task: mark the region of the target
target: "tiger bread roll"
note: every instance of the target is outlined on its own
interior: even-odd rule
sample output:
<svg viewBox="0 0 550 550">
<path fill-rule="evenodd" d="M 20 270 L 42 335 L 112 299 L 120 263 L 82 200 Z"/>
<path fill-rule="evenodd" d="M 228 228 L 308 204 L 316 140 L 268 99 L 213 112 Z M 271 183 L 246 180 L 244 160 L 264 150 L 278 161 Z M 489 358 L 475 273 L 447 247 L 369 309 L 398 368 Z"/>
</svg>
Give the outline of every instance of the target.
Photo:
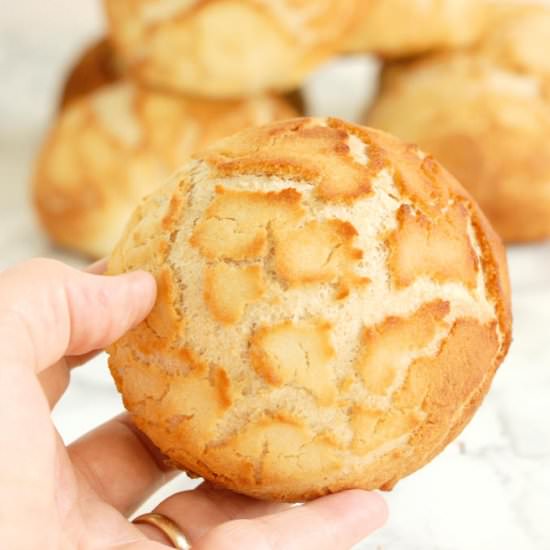
<svg viewBox="0 0 550 550">
<path fill-rule="evenodd" d="M 149 85 L 191 94 L 222 98 L 247 96 L 268 90 L 289 91 L 301 85 L 306 76 L 340 49 L 344 35 L 353 21 L 357 0 L 211 0 L 207 2 L 196 0 L 104 0 L 109 27 L 115 49 L 134 78 Z"/>
<path fill-rule="evenodd" d="M 42 225 L 54 242 L 93 257 L 102 257 L 109 254 L 140 198 L 152 191 L 193 153 L 220 138 L 246 127 L 295 116 L 296 112 L 285 99 L 267 95 L 236 101 L 212 101 L 164 94 L 137 87 L 122 80 L 71 102 L 54 123 L 44 143 L 37 162 L 34 179 L 34 201 Z"/>
<path fill-rule="evenodd" d="M 540 53 L 546 51 L 550 30 L 550 7 L 509 6 L 495 11 L 491 30 L 481 43 L 469 50 L 431 56 L 408 62 L 389 64 L 384 71 L 379 95 L 364 119 L 366 124 L 392 133 L 406 140 L 417 143 L 432 154 L 463 183 L 476 199 L 501 237 L 507 242 L 526 242 L 550 237 L 550 69 L 547 57 Z"/>
<path fill-rule="evenodd" d="M 349 488 L 391 489 L 400 479 L 426 464 L 460 433 L 481 402 L 510 343 L 510 301 L 506 262 L 501 243 L 470 196 L 433 158 L 387 134 L 334 119 L 301 118 L 247 130 L 221 141 L 199 154 L 137 208 L 109 262 L 111 275 L 141 268 L 154 274 L 158 283 L 158 300 L 147 319 L 110 347 L 110 369 L 137 426 L 180 468 L 228 489 L 263 499 L 301 501 Z"/>
<path fill-rule="evenodd" d="M 373 52 L 385 58 L 400 58 L 440 49 L 463 46 L 473 43 L 480 35 L 484 26 L 487 9 L 487 0 L 383 0 L 367 1 L 358 1 L 355 22 L 349 32 L 343 49 L 352 52 Z"/>
</svg>

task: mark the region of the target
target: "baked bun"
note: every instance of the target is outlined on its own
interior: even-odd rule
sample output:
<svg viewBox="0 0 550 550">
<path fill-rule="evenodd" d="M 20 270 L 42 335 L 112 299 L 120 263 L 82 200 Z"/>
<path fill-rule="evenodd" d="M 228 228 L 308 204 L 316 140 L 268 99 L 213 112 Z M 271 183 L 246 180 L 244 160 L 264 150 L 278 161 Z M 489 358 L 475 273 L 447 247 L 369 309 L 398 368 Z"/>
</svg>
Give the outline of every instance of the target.
<svg viewBox="0 0 550 550">
<path fill-rule="evenodd" d="M 301 501 L 348 488 L 385 489 L 428 462 L 459 434 L 482 400 L 510 342 L 510 307 L 506 264 L 502 246 L 475 203 L 439 164 L 416 148 L 383 133 L 333 119 L 302 118 L 251 129 L 224 140 L 199 155 L 138 207 L 110 260 L 111 275 L 141 268 L 153 273 L 158 283 L 158 299 L 149 317 L 110 348 L 110 369 L 138 427 L 181 468 L 229 489 L 263 499 Z"/>
<path fill-rule="evenodd" d="M 119 82 L 74 101 L 60 114 L 49 133 L 38 160 L 34 181 L 35 204 L 43 226 L 56 243 L 94 257 L 101 257 L 109 254 L 140 198 L 154 189 L 193 153 L 220 138 L 246 127 L 296 115 L 295 111 L 285 100 L 270 96 L 238 101 L 209 101 L 162 94 L 138 88 L 127 82 Z"/>
<path fill-rule="evenodd" d="M 104 38 L 87 47 L 69 71 L 66 81 L 61 92 L 60 109 L 64 108 L 71 101 L 96 90 L 121 78 L 122 70 L 115 58 L 111 45 L 108 39 Z"/>
<path fill-rule="evenodd" d="M 344 33 L 351 24 L 357 0 L 281 0 L 274 2 L 263 0 L 212 0 L 205 2 L 190 0 L 179 2 L 168 0 L 104 0 L 107 16 L 115 47 L 134 78 L 150 85 L 190 94 L 222 98 L 247 96 L 268 90 L 287 91 L 300 86 L 307 74 L 332 55 L 340 48 Z"/>
<path fill-rule="evenodd" d="M 440 55 L 413 62 L 390 65 L 385 71 L 379 96 L 365 119 L 367 124 L 387 131 L 418 144 L 437 158 L 471 191 L 502 238 L 511 242 L 530 241 L 550 237 L 550 92 L 549 81 L 544 79 L 544 60 L 539 57 L 532 43 L 538 43 L 540 50 L 544 50 L 550 34 L 550 18 L 545 32 L 541 32 L 543 17 L 530 19 L 534 25 L 531 33 L 525 29 L 525 20 L 520 9 L 516 17 L 506 20 L 505 40 L 497 47 L 498 26 L 492 26 L 491 38 L 469 52 Z M 514 32 L 514 20 L 523 33 Z M 510 37 L 516 37 L 519 42 L 509 43 Z"/>
<path fill-rule="evenodd" d="M 479 37 L 485 20 L 486 4 L 485 0 L 382 0 L 368 1 L 359 1 L 354 25 L 349 33 L 345 49 L 349 51 L 374 52 L 385 58 L 405 57 L 434 50 L 468 45 Z"/>
</svg>

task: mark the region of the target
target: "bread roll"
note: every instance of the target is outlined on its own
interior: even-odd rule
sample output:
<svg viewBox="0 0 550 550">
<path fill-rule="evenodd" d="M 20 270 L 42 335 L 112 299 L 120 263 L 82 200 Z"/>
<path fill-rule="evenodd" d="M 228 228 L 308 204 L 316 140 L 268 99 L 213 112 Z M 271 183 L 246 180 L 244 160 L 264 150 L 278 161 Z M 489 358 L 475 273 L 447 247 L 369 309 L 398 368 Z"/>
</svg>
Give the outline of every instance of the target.
<svg viewBox="0 0 550 550">
<path fill-rule="evenodd" d="M 77 59 L 69 71 L 61 93 L 60 105 L 60 109 L 64 108 L 71 101 L 96 90 L 121 78 L 122 70 L 119 63 L 115 59 L 111 44 L 107 38 L 103 38 L 87 47 Z"/>
<path fill-rule="evenodd" d="M 471 191 L 502 238 L 510 243 L 550 238 L 550 78 L 550 68 L 544 55 L 550 31 L 550 8 L 517 8 L 493 21 L 489 35 L 478 47 L 468 51 L 446 54 L 388 66 L 385 71 L 379 96 L 365 119 L 366 124 L 394 133 L 404 139 L 418 144 L 437 158 Z"/>
<path fill-rule="evenodd" d="M 34 180 L 35 204 L 42 224 L 54 242 L 93 257 L 109 255 L 129 216 L 141 197 L 149 193 L 194 152 L 222 137 L 242 128 L 296 115 L 294 109 L 283 99 L 267 96 L 238 101 L 212 101 L 179 97 L 141 89 L 128 82 L 119 82 L 71 102 L 54 123 L 44 144 L 37 163 Z"/>
<path fill-rule="evenodd" d="M 405 57 L 434 50 L 467 45 L 479 38 L 485 20 L 486 0 L 377 0 L 371 1 L 365 0 L 359 2 L 354 25 L 349 33 L 344 49 L 352 51 L 374 52 L 386 58 Z"/>
<path fill-rule="evenodd" d="M 138 207 L 110 260 L 109 273 L 115 274 L 141 268 L 153 273 L 158 283 L 158 300 L 147 319 L 110 347 L 110 369 L 134 421 L 175 464 L 218 485 L 262 499 L 301 501 L 348 488 L 387 489 L 437 455 L 464 427 L 481 402 L 510 343 L 510 301 L 505 257 L 499 240 L 472 199 L 432 157 L 384 133 L 332 119 L 303 118 L 248 130 L 221 141 L 196 157 Z"/>
<path fill-rule="evenodd" d="M 351 24 L 357 0 L 221 0 L 202 2 L 195 0 L 104 0 L 110 28 L 116 50 L 135 78 L 144 83 L 185 93 L 222 98 L 247 96 L 268 90 L 287 91 L 298 87 L 309 73 L 339 49 L 345 32 Z"/>
</svg>

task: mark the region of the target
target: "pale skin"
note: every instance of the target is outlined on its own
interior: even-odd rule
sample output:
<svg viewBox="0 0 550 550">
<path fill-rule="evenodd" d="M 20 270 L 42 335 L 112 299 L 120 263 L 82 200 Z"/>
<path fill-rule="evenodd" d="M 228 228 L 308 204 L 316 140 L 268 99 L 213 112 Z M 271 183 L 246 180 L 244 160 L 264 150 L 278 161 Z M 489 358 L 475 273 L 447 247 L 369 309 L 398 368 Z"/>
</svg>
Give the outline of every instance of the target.
<svg viewBox="0 0 550 550">
<path fill-rule="evenodd" d="M 114 277 L 99 275 L 105 267 L 101 264 L 84 273 L 50 260 L 33 260 L 0 273 L 0 547 L 14 550 L 107 549 L 132 550 L 161 550 L 170 546 L 162 533 L 152 526 L 136 526 L 129 521 L 133 512 L 154 491 L 173 476 L 159 452 L 134 426 L 128 415 L 115 418 L 68 446 L 63 443 L 50 418 L 52 408 L 68 388 L 71 368 L 84 363 L 90 354 L 107 346 L 144 318 L 154 303 L 156 290 L 154 280 L 149 274 L 140 272 Z M 193 550 L 342 550 L 350 548 L 384 523 L 387 516 L 386 506 L 378 494 L 354 490 L 322 498 L 299 507 L 257 501 L 203 484 L 195 490 L 179 493 L 162 502 L 156 511 L 167 515 L 180 525 L 192 544 Z"/>
</svg>

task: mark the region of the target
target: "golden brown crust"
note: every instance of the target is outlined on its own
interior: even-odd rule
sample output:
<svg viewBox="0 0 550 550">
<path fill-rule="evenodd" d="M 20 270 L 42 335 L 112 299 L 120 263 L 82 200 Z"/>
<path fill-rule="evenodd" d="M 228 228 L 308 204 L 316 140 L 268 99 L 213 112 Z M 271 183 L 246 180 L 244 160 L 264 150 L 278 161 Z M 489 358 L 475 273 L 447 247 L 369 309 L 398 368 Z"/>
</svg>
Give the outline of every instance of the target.
<svg viewBox="0 0 550 550">
<path fill-rule="evenodd" d="M 352 20 L 357 0 L 282 0 L 275 2 L 264 0 L 191 0 L 174 3 L 168 0 L 104 0 L 110 30 L 115 47 L 134 78 L 149 85 L 195 95 L 223 98 L 248 96 L 271 90 L 288 91 L 300 86 L 309 72 L 336 53 Z"/>
<path fill-rule="evenodd" d="M 289 321 L 273 326 L 266 326 L 259 329 L 251 336 L 250 357 L 252 365 L 268 384 L 275 386 L 281 386 L 287 384 L 295 384 L 309 391 L 324 406 L 331 404 L 335 399 L 334 376 L 330 363 L 335 357 L 335 352 L 331 343 L 331 327 L 329 323 L 321 319 L 317 319 L 297 324 Z"/>
<path fill-rule="evenodd" d="M 122 77 L 122 71 L 118 63 L 115 58 L 111 43 L 108 38 L 102 38 L 86 48 L 69 71 L 61 93 L 59 104 L 59 109 L 61 110 L 74 100 L 93 92 L 98 89 L 110 84 L 118 80 Z"/>
<path fill-rule="evenodd" d="M 264 258 L 268 251 L 268 232 L 270 227 L 280 227 L 297 220 L 303 216 L 300 193 L 290 189 L 269 193 L 229 190 L 219 186 L 216 189 L 216 197 L 209 207 L 204 217 L 197 225 L 190 239 L 190 244 L 198 249 L 203 256 L 211 260 L 222 259 L 239 260 Z"/>
<path fill-rule="evenodd" d="M 468 235 L 469 214 L 462 204 L 451 204 L 443 215 L 431 220 L 422 213 L 416 213 L 407 205 L 402 205 L 397 212 L 398 228 L 388 237 L 388 245 L 391 251 L 389 265 L 393 283 L 398 287 L 406 287 L 419 277 L 426 276 L 440 283 L 453 281 L 462 282 L 472 289 L 476 286 L 478 270 L 477 259 Z"/>
<path fill-rule="evenodd" d="M 226 177 L 241 174 L 258 174 L 316 182 L 316 192 L 321 200 L 350 202 L 369 195 L 372 191 L 370 181 L 378 172 L 383 165 L 384 160 L 373 154 L 372 161 L 367 164 L 362 164 L 353 156 L 349 143 L 350 133 L 338 126 L 339 122 L 328 119 L 326 126 L 315 126 L 307 117 L 281 122 L 275 125 L 265 127 L 261 133 L 252 133 L 255 147 L 249 146 L 249 135 L 243 134 L 241 141 L 232 140 L 230 149 L 226 147 L 224 141 L 208 150 L 207 161 L 215 167 L 220 175 Z"/>
<path fill-rule="evenodd" d="M 277 275 L 283 281 L 293 287 L 315 283 L 332 283 L 336 285 L 336 292 L 339 299 L 347 297 L 351 288 L 364 286 L 369 282 L 368 278 L 362 277 L 355 273 L 356 264 L 364 257 L 362 251 L 354 246 L 354 241 L 358 234 L 354 227 L 350 223 L 335 219 L 320 221 L 312 221 L 296 230 L 282 229 L 275 232 L 275 238 L 274 261 Z"/>
<path fill-rule="evenodd" d="M 254 265 L 242 267 L 236 267 L 222 263 L 208 266 L 205 271 L 204 278 L 204 301 L 213 316 L 220 322 L 230 324 L 237 323 L 241 318 L 247 305 L 258 301 L 262 296 L 265 287 L 262 270 L 259 265 Z"/>
<path fill-rule="evenodd" d="M 422 442 L 422 452 L 411 454 L 406 461 L 406 467 L 415 470 L 422 466 L 426 460 L 434 457 L 456 436 L 467 423 L 479 405 L 482 397 L 478 393 L 485 385 L 487 378 L 491 378 L 496 367 L 494 358 L 498 356 L 499 347 L 495 324 L 482 325 L 474 319 L 461 319 L 454 324 L 437 357 L 417 360 L 410 368 L 403 390 L 395 398 L 401 406 L 410 406 L 410 395 L 409 386 L 414 386 L 415 402 L 418 397 L 423 397 L 424 411 L 428 414 L 423 427 L 414 435 L 412 445 L 418 440 Z M 465 374 L 462 378 L 453 377 L 451 371 L 457 369 Z M 394 478 L 386 482 L 386 488 L 391 488 L 398 479 Z M 465 404 L 458 410 L 452 405 L 458 401 Z M 446 425 L 444 430 L 438 429 L 436 423 Z M 493 365 L 489 370 L 480 365 Z"/>
<path fill-rule="evenodd" d="M 364 330 L 362 338 L 362 349 L 355 368 L 362 378 L 365 385 L 374 395 L 385 395 L 396 379 L 397 370 L 401 367 L 396 357 L 410 353 L 416 349 L 420 350 L 428 345 L 433 339 L 437 330 L 445 326 L 444 319 L 450 312 L 449 303 L 442 300 L 438 300 L 426 304 L 407 318 L 393 316 L 387 317 L 380 323 Z"/>
<path fill-rule="evenodd" d="M 434 457 L 463 428 L 483 398 L 509 344 L 511 323 L 506 261 L 500 243 L 475 203 L 453 178 L 431 158 L 385 134 L 334 119 L 299 119 L 243 132 L 226 139 L 199 155 L 137 209 L 111 259 L 111 274 L 138 268 L 149 270 L 159 280 L 159 298 L 148 319 L 110 348 L 110 369 L 138 426 L 181 468 L 221 486 L 259 498 L 298 501 L 353 487 L 387 489 Z M 391 282 L 396 268 L 391 253 L 400 245 L 391 243 L 390 234 L 408 243 L 418 227 L 400 223 L 399 214 L 404 206 L 437 234 L 441 230 L 459 249 L 448 272 L 425 249 L 397 286 Z M 363 181 L 367 172 L 370 192 L 350 198 L 350 182 Z M 331 186 L 333 175 L 343 171 L 350 171 L 348 185 Z M 348 281 L 347 293 L 338 292 L 343 280 Z M 231 223 L 212 230 L 211 223 Z M 261 160 L 251 165 L 254 154 Z"/>
<path fill-rule="evenodd" d="M 355 23 L 351 29 L 344 47 L 346 51 L 373 52 L 385 58 L 407 57 L 431 51 L 465 46 L 474 42 L 480 35 L 484 27 L 486 16 L 486 2 L 478 0 L 379 0 L 371 2 L 365 1 L 358 2 Z"/>
<path fill-rule="evenodd" d="M 511 342 L 511 318 L 510 284 L 508 274 L 506 253 L 502 242 L 478 204 L 468 192 L 436 159 L 420 151 L 416 145 L 406 144 L 397 138 L 378 130 L 370 129 L 371 134 L 376 137 L 376 143 L 381 147 L 393 152 L 393 162 L 401 169 L 396 171 L 396 184 L 404 195 L 422 206 L 423 213 L 430 212 L 432 216 L 438 216 L 443 208 L 451 201 L 455 204 L 460 204 L 468 210 L 472 228 L 481 251 L 479 258 L 481 263 L 481 270 L 484 274 L 486 286 L 498 312 L 500 326 L 506 342 L 504 356 Z M 456 267 L 460 269 L 464 266 Z"/>
<path fill-rule="evenodd" d="M 36 208 L 44 228 L 56 243 L 94 257 L 107 256 L 140 198 L 149 193 L 193 153 L 217 139 L 243 128 L 295 115 L 295 111 L 282 99 L 274 96 L 263 96 L 241 101 L 213 101 L 179 97 L 138 88 L 122 80 L 74 100 L 59 115 L 48 134 L 37 162 L 34 179 L 34 195 Z"/>
</svg>

